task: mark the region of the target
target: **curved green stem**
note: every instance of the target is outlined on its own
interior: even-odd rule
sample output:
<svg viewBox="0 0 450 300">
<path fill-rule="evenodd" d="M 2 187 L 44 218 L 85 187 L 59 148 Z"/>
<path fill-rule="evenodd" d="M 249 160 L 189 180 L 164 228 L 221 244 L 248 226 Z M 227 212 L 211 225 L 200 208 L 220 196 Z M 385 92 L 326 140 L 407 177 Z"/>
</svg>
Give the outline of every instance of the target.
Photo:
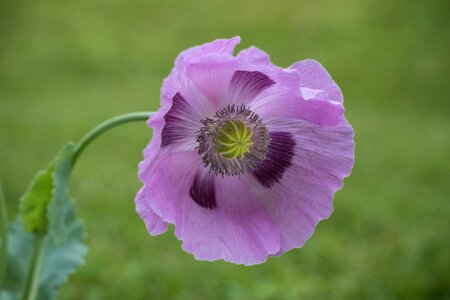
<svg viewBox="0 0 450 300">
<path fill-rule="evenodd" d="M 0 291 L 2 286 L 5 272 L 6 272 L 7 259 L 8 239 L 8 221 L 6 208 L 1 181 L 0 182 L 0 230 L 1 242 L 0 265 Z"/>
<path fill-rule="evenodd" d="M 32 300 L 36 299 L 37 294 L 39 285 L 39 276 L 41 272 L 42 265 L 44 256 L 45 240 L 45 234 L 36 234 L 35 238 L 33 250 L 33 255 L 31 261 L 30 267 L 27 278 L 22 300 Z"/>
<path fill-rule="evenodd" d="M 80 155 L 87 145 L 89 145 L 93 140 L 104 132 L 112 128 L 125 123 L 137 121 L 143 121 L 148 120 L 152 113 L 153 112 L 134 112 L 136 113 L 131 113 L 118 116 L 103 122 L 94 128 L 85 135 L 80 141 L 77 145 L 75 151 L 73 158 L 73 164 L 75 163 L 79 155 Z"/>
<path fill-rule="evenodd" d="M 119 125 L 130 122 L 148 120 L 152 113 L 153 112 L 136 112 L 118 116 L 104 122 L 95 127 L 82 138 L 76 146 L 72 159 L 72 165 L 75 163 L 79 156 L 83 151 L 93 140 L 106 131 Z M 22 300 L 32 300 L 36 299 L 39 285 L 39 277 L 41 272 L 45 248 L 46 234 L 36 234 L 34 244 L 33 252 Z M 2 242 L 2 246 L 6 246 L 6 242 Z M 2 221 L 5 219 L 2 214 Z"/>
</svg>

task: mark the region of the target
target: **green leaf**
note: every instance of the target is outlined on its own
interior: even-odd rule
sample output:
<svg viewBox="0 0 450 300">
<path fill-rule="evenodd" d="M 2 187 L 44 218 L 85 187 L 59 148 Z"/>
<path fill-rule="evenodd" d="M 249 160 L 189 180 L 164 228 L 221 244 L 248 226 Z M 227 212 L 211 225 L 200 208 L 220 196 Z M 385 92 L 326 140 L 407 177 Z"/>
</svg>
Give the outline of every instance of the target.
<svg viewBox="0 0 450 300">
<path fill-rule="evenodd" d="M 68 143 L 57 156 L 56 163 L 52 176 L 53 185 L 52 192 L 52 200 L 48 206 L 49 234 L 50 238 L 54 240 L 57 243 L 63 243 L 67 237 L 68 228 L 65 223 L 65 217 L 63 213 L 61 213 L 64 209 L 66 201 L 70 201 L 68 195 L 67 186 L 72 167 L 72 160 L 75 148 L 75 144 L 71 143 Z"/>
<path fill-rule="evenodd" d="M 48 221 L 47 214 L 47 207 L 52 198 L 52 192 L 53 182 L 52 178 L 53 166 L 50 166 L 49 168 L 38 173 L 26 192 L 20 201 L 20 212 L 22 223 L 25 229 L 30 232 L 41 233 L 46 233 Z"/>
<path fill-rule="evenodd" d="M 69 275 L 75 271 L 77 267 L 84 263 L 84 258 L 88 250 L 84 242 L 85 237 L 83 229 L 82 223 L 76 216 L 73 203 L 66 202 L 64 209 L 65 225 L 68 229 L 67 234 L 67 238 L 63 244 L 57 243 L 52 239 L 46 238 L 42 270 L 39 279 L 39 284 L 37 300 L 47 300 L 56 299 L 58 288 L 67 281 Z M 10 225 L 9 233 L 8 258 L 7 270 L 3 288 L 0 292 L 0 299 L 5 300 L 20 299 L 26 278 L 32 253 L 35 235 L 25 231 L 18 220 Z"/>
<path fill-rule="evenodd" d="M 88 250 L 84 242 L 85 236 L 81 220 L 77 218 L 73 203 L 68 195 L 67 185 L 70 174 L 75 146 L 69 142 L 59 153 L 47 169 L 39 173 L 21 200 L 20 209 L 20 218 L 11 224 L 9 228 L 8 259 L 4 285 L 0 291 L 0 299 L 11 300 L 20 299 L 28 275 L 36 234 L 45 234 L 45 241 L 43 245 L 43 256 L 42 267 L 39 277 L 37 300 L 48 300 L 56 298 L 58 288 L 67 281 L 68 276 L 80 265 L 84 262 L 84 257 Z"/>
<path fill-rule="evenodd" d="M 22 290 L 28 269 L 33 247 L 33 234 L 25 231 L 24 230 L 18 219 L 9 226 L 8 254 L 6 274 L 0 295 L 0 299 L 4 300 L 15 299 L 19 299 L 21 291 Z"/>
<path fill-rule="evenodd" d="M 58 243 L 63 243 L 67 236 L 67 228 L 64 222 L 64 216 L 61 212 L 64 208 L 64 204 L 68 198 L 67 185 L 70 175 L 72 167 L 72 160 L 76 144 L 68 143 L 62 149 L 47 169 L 38 173 L 27 191 L 21 199 L 20 204 L 20 213 L 23 226 L 26 231 L 37 233 L 48 233 L 50 237 Z"/>
</svg>

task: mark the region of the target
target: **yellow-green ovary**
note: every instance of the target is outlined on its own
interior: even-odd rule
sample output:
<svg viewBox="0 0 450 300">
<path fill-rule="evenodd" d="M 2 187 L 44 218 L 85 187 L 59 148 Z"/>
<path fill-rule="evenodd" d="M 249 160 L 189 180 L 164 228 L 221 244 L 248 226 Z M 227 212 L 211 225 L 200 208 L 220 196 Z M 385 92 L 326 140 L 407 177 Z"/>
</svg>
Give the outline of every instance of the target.
<svg viewBox="0 0 450 300">
<path fill-rule="evenodd" d="M 238 120 L 228 120 L 224 122 L 221 128 L 218 129 L 218 134 L 216 138 L 215 145 L 217 152 L 226 158 L 243 158 L 244 155 L 249 152 L 249 148 L 253 145 L 252 136 L 252 132 L 251 128 L 247 127 L 242 121 Z"/>
</svg>

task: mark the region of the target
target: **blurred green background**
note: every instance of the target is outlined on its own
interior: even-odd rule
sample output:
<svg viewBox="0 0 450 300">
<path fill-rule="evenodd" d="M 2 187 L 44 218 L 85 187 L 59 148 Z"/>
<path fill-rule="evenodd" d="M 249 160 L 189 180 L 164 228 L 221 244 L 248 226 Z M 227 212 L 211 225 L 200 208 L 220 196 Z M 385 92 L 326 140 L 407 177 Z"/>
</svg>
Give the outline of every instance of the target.
<svg viewBox="0 0 450 300">
<path fill-rule="evenodd" d="M 134 209 L 134 196 L 140 185 L 136 175 L 143 149 L 151 137 L 151 131 L 142 123 L 128 124 L 108 133 L 94 143 L 84 154 L 74 172 L 71 187 L 79 213 L 85 221 L 91 250 L 84 265 L 61 291 L 61 299 L 450 299 L 450 82 L 450 1 L 371 1 L 367 0 L 313 1 L 258 0 L 196 1 L 92 0 L 62 1 L 0 0 L 0 176 L 3 180 L 10 218 L 17 212 L 17 201 L 36 172 L 47 164 L 67 140 L 76 140 L 100 121 L 127 112 L 158 109 L 161 82 L 171 69 L 176 55 L 183 49 L 221 37 L 242 36 L 241 49 L 255 44 L 269 53 L 274 63 L 284 66 L 305 58 L 316 58 L 327 68 L 344 92 L 347 116 L 356 131 L 356 162 L 352 176 L 345 181 L 345 188 L 336 194 L 332 218 L 322 222 L 304 248 L 292 251 L 258 266 L 246 267 L 220 262 L 198 262 L 182 251 L 172 232 L 159 237 L 150 237 Z"/>
</svg>

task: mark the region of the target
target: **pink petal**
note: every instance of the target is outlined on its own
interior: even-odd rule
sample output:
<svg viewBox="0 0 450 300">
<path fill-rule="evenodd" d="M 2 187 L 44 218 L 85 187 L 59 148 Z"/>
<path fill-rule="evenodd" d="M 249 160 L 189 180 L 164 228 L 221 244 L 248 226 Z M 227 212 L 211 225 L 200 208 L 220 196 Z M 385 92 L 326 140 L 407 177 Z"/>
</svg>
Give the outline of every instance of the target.
<svg viewBox="0 0 450 300">
<path fill-rule="evenodd" d="M 197 259 L 211 261 L 220 259 L 238 264 L 251 265 L 265 262 L 268 256 L 277 253 L 280 248 L 280 237 L 277 225 L 262 206 L 246 182 L 237 177 L 215 177 L 215 184 L 217 203 L 217 207 L 213 209 L 206 209 L 200 206 L 189 198 L 183 199 L 176 221 L 175 233 L 179 239 L 183 241 L 182 249 L 193 254 Z"/>
<path fill-rule="evenodd" d="M 261 72 L 257 71 L 244 71 L 238 70 L 233 73 L 228 89 L 229 91 L 229 101 L 237 105 L 250 103 L 253 99 L 263 91 L 267 89 L 276 83 L 266 75 Z"/>
<path fill-rule="evenodd" d="M 329 101 L 318 98 L 316 99 L 305 100 L 300 96 L 292 92 L 292 90 L 276 85 L 259 94 L 250 104 L 250 108 L 260 116 L 263 120 L 280 119 L 299 119 L 311 122 L 321 126 L 334 126 L 342 122 L 344 109 L 342 105 L 333 103 Z"/>
<path fill-rule="evenodd" d="M 284 69 L 275 65 L 271 62 L 268 54 L 262 50 L 253 46 L 246 49 L 240 51 L 237 56 L 237 60 L 239 64 L 238 70 L 253 71 L 258 71 L 263 73 L 276 82 L 286 87 L 292 88 L 294 91 L 298 91 L 300 78 L 298 72 L 295 70 L 288 69 Z"/>
<path fill-rule="evenodd" d="M 251 186 L 258 197 L 280 228 L 281 236 L 281 249 L 278 254 L 283 253 L 293 248 L 302 247 L 305 242 L 312 234 L 319 221 L 328 218 L 332 212 L 332 202 L 334 193 L 342 187 L 344 178 L 349 175 L 353 166 L 354 156 L 353 128 L 345 121 L 335 127 L 322 127 L 302 121 L 279 120 L 268 123 L 269 130 L 289 132 L 293 134 L 296 142 L 295 154 L 291 165 L 283 175 L 282 179 L 270 188 L 257 187 L 259 182 L 255 179 Z"/>
<path fill-rule="evenodd" d="M 239 80 L 240 86 L 233 81 L 237 73 L 258 74 L 268 77 L 267 81 L 280 83 L 285 89 L 289 89 L 297 94 L 300 88 L 299 83 L 300 79 L 298 73 L 294 70 L 283 69 L 272 64 L 264 52 L 254 47 L 241 51 L 236 58 L 230 55 L 216 54 L 209 54 L 192 60 L 186 67 L 188 77 L 198 89 L 214 106 L 218 110 L 225 106 L 234 104 L 236 105 L 249 104 L 257 94 L 270 85 L 264 85 L 258 89 L 256 85 L 248 81 Z M 260 55 L 252 59 L 249 55 L 252 53 Z M 258 79 L 256 75 L 252 77 Z M 248 84 L 244 86 L 243 83 Z"/>
<path fill-rule="evenodd" d="M 169 225 L 161 219 L 151 208 L 145 199 L 146 189 L 145 184 L 139 191 L 136 197 L 135 201 L 136 207 L 136 211 L 143 220 L 149 233 L 153 235 L 159 235 L 166 232 Z"/>
<path fill-rule="evenodd" d="M 205 56 L 191 63 L 187 67 L 187 75 L 192 82 L 214 107 L 215 111 L 221 109 L 229 100 L 227 98 L 229 86 L 232 76 L 238 66 L 236 59 L 232 56 L 218 55 L 208 55 L 210 56 Z"/>
<path fill-rule="evenodd" d="M 168 77 L 163 82 L 161 90 L 162 105 L 165 102 L 169 102 L 176 93 L 179 92 L 185 83 L 186 79 L 187 67 L 193 60 L 204 55 L 215 54 L 232 55 L 235 47 L 240 41 L 240 37 L 237 36 L 229 39 L 218 39 L 212 42 L 190 48 L 180 53 L 175 62 L 175 66 Z"/>
<path fill-rule="evenodd" d="M 205 119 L 215 112 L 215 109 L 198 90 L 192 82 L 186 80 L 180 91 L 175 94 L 171 99 L 163 103 L 160 109 L 150 117 L 148 124 L 153 130 L 153 137 L 150 144 L 144 152 L 144 156 L 154 157 L 160 148 L 169 145 L 174 146 L 176 151 L 186 151 L 195 149 L 197 145 L 195 138 L 195 133 L 203 126 L 201 120 Z"/>
<path fill-rule="evenodd" d="M 265 52 L 256 47 L 252 46 L 250 47 L 242 50 L 238 53 L 237 57 L 240 62 L 247 64 L 261 64 L 266 65 L 271 64 L 271 62 L 268 54 Z"/>
<path fill-rule="evenodd" d="M 189 103 L 179 92 L 173 98 L 173 103 L 168 112 L 164 116 L 165 123 L 161 133 L 161 147 L 163 148 L 168 146 L 175 147 L 177 151 L 183 151 L 194 150 L 197 145 L 195 138 L 195 133 L 200 129 L 202 125 L 200 121 L 203 117 L 198 113 L 196 108 Z"/>
<path fill-rule="evenodd" d="M 341 91 L 337 84 L 333 80 L 323 66 L 318 62 L 314 60 L 310 59 L 306 59 L 295 63 L 288 68 L 291 69 L 295 69 L 300 75 L 300 86 L 305 88 L 325 91 L 328 95 L 329 99 L 330 100 L 342 103 L 343 101 L 343 96 Z"/>
<path fill-rule="evenodd" d="M 154 160 L 150 163 L 143 162 L 139 167 L 139 178 L 146 186 L 145 200 L 152 208 L 154 212 L 162 218 L 165 222 L 174 223 L 181 201 L 184 197 L 189 196 L 189 189 L 192 183 L 195 173 L 201 165 L 201 159 L 196 151 L 173 152 L 171 148 L 160 150 Z"/>
<path fill-rule="evenodd" d="M 264 208 L 260 204 L 248 185 L 237 177 L 214 177 L 214 189 L 216 200 L 216 205 L 209 208 L 202 206 L 191 198 L 191 191 L 196 173 L 203 172 L 201 178 L 214 175 L 208 175 L 208 171 L 201 166 L 201 158 L 196 152 L 174 152 L 161 151 L 153 162 L 140 171 L 140 179 L 146 183 L 145 203 L 149 205 L 153 211 L 165 221 L 175 225 L 175 233 L 178 238 L 183 241 L 183 249 L 193 254 L 197 259 L 210 260 L 224 259 L 226 261 L 247 265 L 260 263 L 266 260 L 268 256 L 277 253 L 280 248 L 280 236 L 277 226 Z M 208 184 L 206 181 L 200 184 Z"/>
<path fill-rule="evenodd" d="M 229 39 L 217 39 L 211 42 L 190 48 L 180 53 L 175 62 L 175 67 L 184 68 L 194 59 L 207 55 L 212 54 L 222 54 L 233 55 L 234 50 L 236 46 L 240 43 L 240 39 L 239 35 Z"/>
<path fill-rule="evenodd" d="M 267 154 L 266 159 L 260 163 L 258 167 L 252 171 L 253 176 L 255 177 L 262 186 L 270 188 L 271 187 L 282 179 L 287 169 L 292 165 L 292 161 L 295 154 L 295 149 L 296 143 L 292 134 L 288 132 L 283 132 L 271 131 L 269 134 L 271 139 Z"/>
</svg>

